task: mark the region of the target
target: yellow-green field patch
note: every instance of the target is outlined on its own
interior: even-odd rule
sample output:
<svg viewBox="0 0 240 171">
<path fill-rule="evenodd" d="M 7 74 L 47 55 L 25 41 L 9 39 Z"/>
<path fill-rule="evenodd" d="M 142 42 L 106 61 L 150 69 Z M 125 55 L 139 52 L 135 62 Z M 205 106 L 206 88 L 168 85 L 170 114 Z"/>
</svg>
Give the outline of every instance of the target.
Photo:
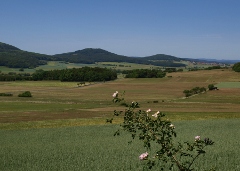
<svg viewBox="0 0 240 171">
<path fill-rule="evenodd" d="M 239 82 L 222 82 L 217 84 L 216 86 L 219 88 L 240 88 L 240 79 L 239 77 Z"/>
</svg>

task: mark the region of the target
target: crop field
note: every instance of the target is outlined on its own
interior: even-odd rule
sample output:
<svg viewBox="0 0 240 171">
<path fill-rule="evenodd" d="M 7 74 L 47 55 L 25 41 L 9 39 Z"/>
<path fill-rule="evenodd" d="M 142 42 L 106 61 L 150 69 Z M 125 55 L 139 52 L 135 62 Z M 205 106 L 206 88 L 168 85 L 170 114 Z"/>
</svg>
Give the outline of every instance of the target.
<svg viewBox="0 0 240 171">
<path fill-rule="evenodd" d="M 145 161 L 139 161 L 138 157 L 141 153 L 146 151 L 140 142 L 136 140 L 129 144 L 127 142 L 131 140 L 128 134 L 123 132 L 121 136 L 114 137 L 113 134 L 117 129 L 117 125 L 104 125 L 100 126 L 87 126 L 77 127 L 55 128 L 38 129 L 16 130 L 0 130 L 1 139 L 0 140 L 0 170 L 9 171 L 15 170 L 20 171 L 30 170 L 35 171 L 41 170 L 52 171 L 78 170 L 89 171 L 95 170 L 100 171 L 104 170 L 108 171 L 117 170 L 141 170 Z M 180 121 L 173 122 L 178 133 L 177 141 L 194 141 L 194 136 L 199 135 L 202 137 L 210 137 L 216 144 L 206 149 L 207 155 L 202 157 L 195 163 L 194 167 L 198 170 L 203 170 L 213 168 L 222 171 L 236 171 L 240 169 L 239 158 L 239 150 L 240 152 L 239 139 L 240 135 L 239 130 L 240 119 L 221 119 L 217 120 L 208 120 Z M 157 167 L 152 170 L 158 170 Z M 153 155 L 150 150 L 150 155 Z"/>
<path fill-rule="evenodd" d="M 125 91 L 124 97 L 127 103 L 134 101 L 140 102 L 140 109 L 146 110 L 150 108 L 153 112 L 158 110 L 165 113 L 167 118 L 172 120 L 176 126 L 179 140 L 191 140 L 195 135 L 208 136 L 217 143 L 209 151 L 207 157 L 200 160 L 196 163 L 197 170 L 214 167 L 218 170 L 240 170 L 239 155 L 240 151 L 239 147 L 240 101 L 239 74 L 228 69 L 215 70 L 168 73 L 165 78 L 141 79 L 119 79 L 107 82 L 95 82 L 87 83 L 83 86 L 78 86 L 76 82 L 42 81 L 30 81 L 0 82 L 0 93 L 12 93 L 14 96 L 0 96 L 0 136 L 5 138 L 0 138 L 0 170 L 105 170 L 142 170 L 143 163 L 138 160 L 138 155 L 146 151 L 137 141 L 132 145 L 128 145 L 129 136 L 125 134 L 119 137 L 113 137 L 114 131 L 122 120 L 121 117 L 115 120 L 113 125 L 107 125 L 105 121 L 112 116 L 114 109 L 124 110 L 124 106 L 112 104 L 112 94 L 118 90 L 120 94 Z M 185 98 L 183 91 L 197 86 L 207 88 L 209 84 L 215 84 L 220 89 Z M 29 98 L 19 97 L 17 96 L 24 91 L 30 91 L 33 97 Z"/>
<path fill-rule="evenodd" d="M 222 88 L 240 88 L 240 81 L 238 82 L 222 82 L 216 85 L 217 87 Z"/>
</svg>

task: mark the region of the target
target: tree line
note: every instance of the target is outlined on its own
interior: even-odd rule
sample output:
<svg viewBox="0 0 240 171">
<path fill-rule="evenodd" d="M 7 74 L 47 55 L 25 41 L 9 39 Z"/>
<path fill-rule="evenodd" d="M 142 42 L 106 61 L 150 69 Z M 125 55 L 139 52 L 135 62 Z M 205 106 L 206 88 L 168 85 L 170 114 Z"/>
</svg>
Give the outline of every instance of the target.
<svg viewBox="0 0 240 171">
<path fill-rule="evenodd" d="M 77 68 L 58 70 L 45 71 L 43 70 L 38 70 L 34 73 L 32 75 L 28 74 L 15 74 L 17 73 L 1 74 L 0 77 L 0 81 L 8 81 L 29 80 L 38 81 L 43 80 L 50 80 L 71 81 L 85 81 L 89 82 L 98 81 L 108 81 L 112 80 L 117 79 L 117 75 L 116 71 L 110 69 L 104 68 L 95 67 L 95 68 L 88 67 L 84 67 L 82 68 Z"/>
<path fill-rule="evenodd" d="M 166 76 L 166 72 L 161 71 L 163 70 L 151 69 L 152 70 L 148 69 L 135 69 L 133 70 L 129 70 L 123 71 L 123 74 L 127 74 L 125 76 L 125 78 L 162 78 Z"/>
<path fill-rule="evenodd" d="M 95 67 L 95 68 L 88 67 L 84 67 L 82 68 L 77 68 L 58 70 L 46 71 L 40 70 L 36 71 L 32 76 L 33 80 L 51 80 L 70 81 L 86 81 L 90 82 L 95 81 L 108 81 L 113 80 L 117 78 L 117 74 L 116 71 L 110 69 L 104 68 Z"/>
</svg>

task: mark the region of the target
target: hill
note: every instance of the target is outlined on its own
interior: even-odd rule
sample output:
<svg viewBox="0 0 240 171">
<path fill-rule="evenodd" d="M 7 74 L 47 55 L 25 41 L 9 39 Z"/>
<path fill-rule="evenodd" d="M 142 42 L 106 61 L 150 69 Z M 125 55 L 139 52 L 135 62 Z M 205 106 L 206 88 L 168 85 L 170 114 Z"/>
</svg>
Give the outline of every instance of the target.
<svg viewBox="0 0 240 171">
<path fill-rule="evenodd" d="M 3 43 L 0 42 L 0 66 L 6 66 L 12 68 L 34 68 L 40 65 L 45 64 L 46 64 L 46 60 L 50 60 L 52 56 L 40 54 L 37 53 L 24 51 L 14 46 Z"/>
<path fill-rule="evenodd" d="M 146 61 L 140 58 L 126 57 L 128 56 L 119 55 L 112 53 L 102 49 L 86 48 L 87 49 L 80 50 L 73 52 L 66 53 L 54 55 L 54 57 L 63 61 L 74 63 L 82 63 L 91 64 L 97 62 L 124 62 L 139 63 L 143 63 Z"/>
<path fill-rule="evenodd" d="M 181 61 L 181 59 L 179 58 L 168 55 L 158 55 L 147 57 L 129 57 L 112 53 L 102 49 L 86 48 L 87 49 L 80 50 L 73 52 L 66 53 L 55 55 L 53 56 L 56 58 L 61 59 L 59 60 L 75 63 L 82 63 L 91 64 L 97 62 L 125 62 L 141 64 L 146 64 L 160 66 L 164 66 L 168 67 L 177 66 L 175 67 L 185 66 L 184 64 L 178 63 L 173 63 L 176 61 Z M 156 61 L 152 60 L 154 59 L 158 61 Z"/>
<path fill-rule="evenodd" d="M 0 42 L 0 52 L 4 52 L 15 51 L 19 51 L 20 49 L 11 45 L 3 43 Z"/>
<path fill-rule="evenodd" d="M 169 55 L 161 54 L 156 54 L 156 55 L 145 57 L 143 58 L 149 60 L 154 60 L 158 61 L 160 60 L 163 61 L 161 60 L 168 61 L 178 61 L 185 60 L 183 59 Z"/>
<path fill-rule="evenodd" d="M 180 58 L 174 56 L 162 54 L 157 54 L 155 55 L 142 58 L 148 61 L 151 61 L 153 65 L 159 66 L 174 67 L 185 67 L 186 65 L 182 63 L 180 63 L 178 62 L 185 61 L 187 60 Z"/>
<path fill-rule="evenodd" d="M 169 55 L 159 54 L 147 57 L 131 57 L 115 54 L 102 49 L 96 48 L 97 49 L 91 48 L 87 48 L 82 50 L 78 50 L 74 52 L 71 52 L 53 55 L 47 55 L 31 52 L 24 51 L 16 47 L 0 42 L 0 66 L 6 66 L 12 68 L 34 68 L 40 65 L 45 64 L 49 61 L 63 61 L 72 63 L 76 63 L 93 64 L 97 62 L 125 62 L 141 64 L 169 67 L 182 67 L 186 65 L 178 62 L 183 59 Z"/>
</svg>

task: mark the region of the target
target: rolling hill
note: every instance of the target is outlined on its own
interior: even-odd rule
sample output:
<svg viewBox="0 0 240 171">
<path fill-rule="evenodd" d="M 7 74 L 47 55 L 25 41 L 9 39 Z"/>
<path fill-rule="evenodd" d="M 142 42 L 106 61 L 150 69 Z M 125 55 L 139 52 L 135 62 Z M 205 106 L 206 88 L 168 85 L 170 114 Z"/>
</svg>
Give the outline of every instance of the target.
<svg viewBox="0 0 240 171">
<path fill-rule="evenodd" d="M 158 66 L 173 67 L 181 67 L 186 65 L 178 62 L 184 59 L 175 57 L 170 55 L 160 54 L 155 55 L 146 57 L 131 57 L 115 54 L 102 49 L 96 48 L 88 48 L 80 50 L 73 52 L 59 54 L 53 55 L 48 55 L 31 52 L 25 51 L 11 45 L 6 44 L 0 42 L 0 66 L 6 66 L 12 68 L 34 68 L 40 65 L 46 64 L 48 60 L 49 61 L 63 61 L 73 63 L 77 63 L 92 64 L 96 62 L 125 62 L 141 64 L 145 64 Z"/>
<path fill-rule="evenodd" d="M 50 56 L 31 52 L 24 51 L 14 46 L 3 43 L 0 42 L 0 66 L 6 66 L 12 68 L 34 68 L 40 65 L 45 64 L 46 64 L 46 60 L 50 60 Z"/>
</svg>

